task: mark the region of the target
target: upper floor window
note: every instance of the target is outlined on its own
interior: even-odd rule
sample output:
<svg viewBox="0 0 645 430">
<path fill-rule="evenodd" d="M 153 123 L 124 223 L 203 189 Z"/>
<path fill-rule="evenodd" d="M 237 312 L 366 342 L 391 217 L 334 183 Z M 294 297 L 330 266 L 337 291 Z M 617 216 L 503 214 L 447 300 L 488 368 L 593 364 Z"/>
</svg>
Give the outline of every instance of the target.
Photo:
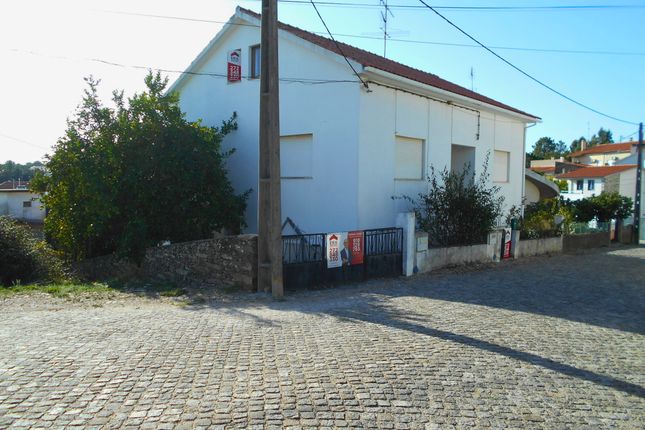
<svg viewBox="0 0 645 430">
<path fill-rule="evenodd" d="M 577 180 L 576 186 L 576 190 L 581 191 L 584 189 L 584 180 Z"/>
<path fill-rule="evenodd" d="M 595 189 L 595 180 L 588 180 L 588 187 L 587 187 L 590 191 Z"/>
<path fill-rule="evenodd" d="M 256 79 L 260 78 L 261 66 L 261 52 L 260 45 L 255 45 L 250 47 L 250 78 Z"/>
</svg>

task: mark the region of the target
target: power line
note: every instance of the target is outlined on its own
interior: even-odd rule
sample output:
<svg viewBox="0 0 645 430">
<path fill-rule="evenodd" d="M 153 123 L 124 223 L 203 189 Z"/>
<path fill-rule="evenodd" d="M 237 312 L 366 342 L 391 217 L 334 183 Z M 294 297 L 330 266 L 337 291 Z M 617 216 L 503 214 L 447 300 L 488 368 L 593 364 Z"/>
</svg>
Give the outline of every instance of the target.
<svg viewBox="0 0 645 430">
<path fill-rule="evenodd" d="M 205 76 L 219 78 L 228 78 L 227 74 L 208 72 L 197 72 L 185 71 L 163 68 L 159 68 L 147 66 L 126 64 L 95 58 L 76 58 L 65 56 L 44 54 L 33 51 L 28 51 L 12 48 L 9 51 L 56 59 L 76 61 L 80 60 L 85 61 L 94 62 L 106 65 L 124 68 L 129 68 L 141 70 L 148 70 L 166 73 L 191 75 L 198 76 Z M 340 83 L 358 83 L 359 81 L 354 80 L 307 78 L 281 77 L 279 80 L 286 83 L 296 83 L 312 85 Z M 250 80 L 258 80 L 249 76 L 242 76 L 243 79 Z"/>
<path fill-rule="evenodd" d="M 311 3 L 330 37 L 335 44 L 340 53 L 344 58 L 347 63 L 357 77 L 361 82 L 366 89 L 369 90 L 369 86 L 360 76 L 346 56 L 343 51 L 339 43 L 335 39 L 317 8 L 313 0 L 310 0 Z"/>
<path fill-rule="evenodd" d="M 575 50 L 505 46 L 488 46 L 492 49 L 519 51 L 570 54 L 604 55 L 627 56 L 645 56 L 645 52 L 613 51 L 583 50 Z M 260 26 L 256 24 L 240 23 L 235 23 L 228 21 L 222 21 L 196 18 L 151 14 L 138 13 L 106 10 L 100 10 L 101 12 L 121 15 L 173 20 L 192 22 L 219 24 L 234 26 L 251 27 L 259 28 Z M 420 40 L 393 38 L 388 38 L 388 41 L 404 43 L 421 44 L 455 47 L 482 48 L 481 45 Z M 382 40 L 381 37 L 363 35 L 340 33 L 332 33 L 333 36 L 354 38 L 372 40 Z M 323 32 L 311 32 L 320 35 L 326 35 L 329 33 Z M 320 4 L 320 2 L 315 3 Z"/>
<path fill-rule="evenodd" d="M 638 125 L 638 123 L 618 118 L 604 113 L 578 101 L 564 94 L 526 72 L 513 64 L 492 50 L 455 24 L 423 0 L 418 0 L 425 6 L 445 21 L 464 35 L 476 43 L 499 59 L 517 71 L 545 88 L 567 100 L 583 108 L 602 116 L 620 122 L 633 125 Z"/>
<path fill-rule="evenodd" d="M 0 136 L 17 142 L 26 144 L 33 147 L 45 150 L 49 150 L 51 148 L 46 148 L 32 143 L 28 141 L 11 136 L 0 132 Z"/>
<path fill-rule="evenodd" d="M 539 6 L 434 6 L 434 8 L 440 10 L 463 11 L 561 11 L 601 10 L 622 9 L 640 9 L 645 8 L 645 5 L 637 5 L 622 4 L 618 5 L 561 5 Z M 375 3 L 338 2 L 330 1 L 315 1 L 317 5 L 325 7 L 356 8 L 371 9 L 382 8 L 382 5 Z M 423 6 L 415 5 L 396 4 L 387 6 L 394 9 L 407 9 L 412 10 L 425 8 Z M 300 5 L 310 4 L 310 1 L 304 0 L 277 0 L 280 3 Z"/>
</svg>

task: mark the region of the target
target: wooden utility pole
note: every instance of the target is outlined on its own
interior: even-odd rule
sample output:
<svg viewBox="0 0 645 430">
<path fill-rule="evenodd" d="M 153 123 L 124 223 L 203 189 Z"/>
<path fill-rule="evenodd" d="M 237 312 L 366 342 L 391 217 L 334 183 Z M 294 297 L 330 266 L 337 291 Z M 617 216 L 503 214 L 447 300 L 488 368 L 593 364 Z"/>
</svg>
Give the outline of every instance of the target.
<svg viewBox="0 0 645 430">
<path fill-rule="evenodd" d="M 279 121 L 278 37 L 277 16 L 277 0 L 262 0 L 261 31 L 260 114 L 260 148 L 259 171 L 258 256 L 258 290 L 271 293 L 276 298 L 283 297 L 281 218 L 280 160 Z"/>
<path fill-rule="evenodd" d="M 637 158 L 636 181 L 636 185 L 634 207 L 634 227 L 635 243 L 638 244 L 641 236 L 640 229 L 641 210 L 642 180 L 643 157 L 642 153 L 643 145 L 643 123 L 640 123 L 639 128 L 639 139 L 637 147 Z"/>
</svg>

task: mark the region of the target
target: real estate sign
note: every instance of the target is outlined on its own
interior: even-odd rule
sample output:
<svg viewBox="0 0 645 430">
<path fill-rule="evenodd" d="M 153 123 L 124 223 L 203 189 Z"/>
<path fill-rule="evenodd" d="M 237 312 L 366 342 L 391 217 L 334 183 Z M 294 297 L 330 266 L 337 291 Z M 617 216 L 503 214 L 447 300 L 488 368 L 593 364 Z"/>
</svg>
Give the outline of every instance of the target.
<svg viewBox="0 0 645 430">
<path fill-rule="evenodd" d="M 227 57 L 227 76 L 228 82 L 237 82 L 241 81 L 241 49 L 234 49 L 236 50 L 229 51 Z"/>
<path fill-rule="evenodd" d="M 364 232 L 360 231 L 355 231 L 351 232 L 342 232 L 328 233 L 326 236 L 326 255 L 328 268 L 334 268 L 346 266 L 363 264 L 364 258 Z"/>
<path fill-rule="evenodd" d="M 511 253 L 512 233 L 512 229 L 510 228 L 505 228 L 504 231 L 504 235 L 502 243 L 502 259 L 506 259 L 511 257 Z"/>
</svg>

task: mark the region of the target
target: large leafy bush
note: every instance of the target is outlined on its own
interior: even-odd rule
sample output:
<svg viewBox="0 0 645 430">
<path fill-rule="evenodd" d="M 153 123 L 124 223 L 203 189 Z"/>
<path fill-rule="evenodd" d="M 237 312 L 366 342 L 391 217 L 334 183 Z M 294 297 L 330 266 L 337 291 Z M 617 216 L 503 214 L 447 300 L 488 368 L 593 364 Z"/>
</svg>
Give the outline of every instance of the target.
<svg viewBox="0 0 645 430">
<path fill-rule="evenodd" d="M 503 196 L 499 196 L 499 187 L 490 185 L 487 159 L 483 166 L 481 174 L 476 178 L 470 165 L 466 165 L 462 171 L 450 171 L 446 168 L 439 173 L 431 166 L 428 178 L 429 189 L 428 193 L 420 193 L 416 199 L 409 196 L 401 197 L 413 203 L 418 225 L 421 230 L 428 232 L 429 242 L 432 246 L 452 246 L 485 243 L 488 233 L 495 228 L 502 212 Z"/>
<path fill-rule="evenodd" d="M 43 194 L 42 200 L 48 209 L 45 230 L 52 244 L 63 251 L 73 260 L 116 252 L 134 261 L 141 261 L 146 247 L 168 240 L 175 242 L 207 238 L 215 231 L 225 229 L 234 233 L 242 229 L 247 195 L 236 195 L 227 176 L 225 162 L 230 153 L 221 150 L 222 138 L 237 127 L 234 117 L 219 128 L 208 127 L 187 120 L 179 107 L 177 95 L 164 93 L 168 82 L 158 74 L 148 74 L 145 80 L 147 90 L 126 100 L 122 93 L 114 92 L 113 107 L 103 105 L 97 94 L 98 81 L 88 78 L 88 88 L 75 116 L 70 120 L 65 134 L 58 142 L 53 153 L 47 160 L 48 175 L 38 175 L 32 182 L 34 189 Z"/>
<path fill-rule="evenodd" d="M 40 281 L 62 281 L 65 275 L 62 262 L 57 256 L 44 242 L 36 240 L 29 227 L 21 224 L 6 216 L 0 216 L 0 285 L 8 286 L 13 284 Z"/>
</svg>

